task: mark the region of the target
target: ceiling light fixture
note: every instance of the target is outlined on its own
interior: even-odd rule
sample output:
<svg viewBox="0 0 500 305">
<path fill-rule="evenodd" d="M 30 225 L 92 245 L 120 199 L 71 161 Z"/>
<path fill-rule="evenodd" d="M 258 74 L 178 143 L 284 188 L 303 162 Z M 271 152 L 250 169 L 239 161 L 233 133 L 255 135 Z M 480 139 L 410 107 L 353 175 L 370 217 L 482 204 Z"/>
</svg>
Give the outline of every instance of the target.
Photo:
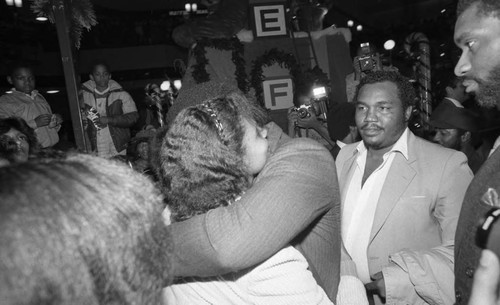
<svg viewBox="0 0 500 305">
<path fill-rule="evenodd" d="M 14 4 L 14 0 L 5 0 L 7 5 L 9 6 L 13 6 Z"/>
<path fill-rule="evenodd" d="M 384 46 L 383 44 L 385 50 L 392 50 L 395 46 L 395 41 L 391 39 L 389 40 L 387 40 L 384 44 Z"/>
<path fill-rule="evenodd" d="M 162 82 L 160 86 L 160 88 L 162 91 L 166 91 L 170 89 L 171 86 L 170 81 L 166 80 Z"/>
<path fill-rule="evenodd" d="M 14 2 L 15 6 L 19 8 L 22 7 L 22 0 L 14 0 Z"/>
<path fill-rule="evenodd" d="M 36 17 L 36 20 L 39 21 L 44 22 L 48 20 L 48 18 L 44 16 L 40 16 Z"/>
</svg>

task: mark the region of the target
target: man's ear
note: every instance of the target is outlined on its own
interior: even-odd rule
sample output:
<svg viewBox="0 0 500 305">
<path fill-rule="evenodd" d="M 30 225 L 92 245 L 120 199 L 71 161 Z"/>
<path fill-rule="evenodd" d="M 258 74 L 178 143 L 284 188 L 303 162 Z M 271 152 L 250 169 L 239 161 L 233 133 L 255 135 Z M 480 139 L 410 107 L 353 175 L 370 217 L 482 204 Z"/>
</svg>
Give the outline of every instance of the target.
<svg viewBox="0 0 500 305">
<path fill-rule="evenodd" d="M 89 74 L 89 76 L 90 80 L 95 81 L 95 80 L 92 74 Z"/>
<path fill-rule="evenodd" d="M 408 122 L 411 116 L 413 110 L 413 106 L 408 106 L 405 111 L 405 121 Z"/>
<path fill-rule="evenodd" d="M 12 85 L 13 85 L 13 81 L 11 76 L 7 76 L 7 78 L 6 78 L 8 83 Z"/>
<path fill-rule="evenodd" d="M 112 75 L 113 74 L 109 73 L 109 79 L 112 79 Z"/>
<path fill-rule="evenodd" d="M 470 141 L 471 139 L 471 133 L 470 131 L 466 131 L 460 138 L 460 139 L 462 143 L 466 143 Z"/>
</svg>

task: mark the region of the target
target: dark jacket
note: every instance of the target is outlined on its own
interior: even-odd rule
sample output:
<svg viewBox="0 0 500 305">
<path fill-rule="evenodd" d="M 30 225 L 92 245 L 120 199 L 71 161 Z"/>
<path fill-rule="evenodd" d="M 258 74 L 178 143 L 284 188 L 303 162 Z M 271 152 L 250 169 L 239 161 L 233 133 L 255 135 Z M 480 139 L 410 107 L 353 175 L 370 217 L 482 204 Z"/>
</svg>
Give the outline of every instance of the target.
<svg viewBox="0 0 500 305">
<path fill-rule="evenodd" d="M 482 250 L 476 245 L 475 240 L 476 232 L 479 222 L 493 206 L 487 203 L 489 199 L 488 196 L 484 196 L 490 188 L 494 189 L 499 195 L 500 193 L 500 154 L 500 149 L 497 149 L 478 171 L 467 190 L 459 217 L 455 239 L 455 282 L 456 304 L 467 304 L 470 296 L 473 280 L 473 274 L 478 264 L 479 258 Z"/>
</svg>

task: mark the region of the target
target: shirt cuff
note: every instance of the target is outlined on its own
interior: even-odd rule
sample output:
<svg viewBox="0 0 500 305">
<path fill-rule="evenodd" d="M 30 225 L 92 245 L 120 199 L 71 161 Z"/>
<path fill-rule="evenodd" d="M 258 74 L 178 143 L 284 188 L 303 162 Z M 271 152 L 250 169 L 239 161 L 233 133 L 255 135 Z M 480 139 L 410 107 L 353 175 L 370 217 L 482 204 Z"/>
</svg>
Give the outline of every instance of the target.
<svg viewBox="0 0 500 305">
<path fill-rule="evenodd" d="M 410 281 L 408 273 L 395 264 L 392 263 L 388 266 L 382 269 L 385 284 L 386 294 L 386 304 L 398 304 L 401 300 L 405 300 L 409 296 L 415 293 L 413 285 Z"/>
</svg>

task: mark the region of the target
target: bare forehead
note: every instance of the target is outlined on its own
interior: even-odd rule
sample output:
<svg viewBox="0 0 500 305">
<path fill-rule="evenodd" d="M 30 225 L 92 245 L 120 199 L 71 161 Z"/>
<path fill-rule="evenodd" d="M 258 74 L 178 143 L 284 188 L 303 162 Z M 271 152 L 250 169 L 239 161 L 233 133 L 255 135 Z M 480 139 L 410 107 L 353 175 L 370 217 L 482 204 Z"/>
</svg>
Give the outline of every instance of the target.
<svg viewBox="0 0 500 305">
<path fill-rule="evenodd" d="M 23 76 L 33 76 L 33 72 L 32 72 L 31 68 L 25 67 L 18 67 L 13 71 L 12 76 L 16 77 Z"/>
<path fill-rule="evenodd" d="M 381 82 L 373 83 L 363 85 L 360 89 L 358 100 L 359 97 L 368 96 L 381 98 L 385 97 L 387 98 L 391 97 L 390 101 L 394 98 L 398 98 L 398 88 L 396 84 L 392 82 L 388 81 Z"/>
<path fill-rule="evenodd" d="M 478 4 L 474 4 L 464 11 L 457 19 L 455 26 L 454 40 L 457 45 L 461 44 L 466 39 L 470 36 L 475 36 L 479 35 L 482 36 L 486 35 L 487 36 L 492 35 L 500 37 L 500 19 L 494 13 L 488 14 L 483 13 L 479 11 Z"/>
<path fill-rule="evenodd" d="M 109 73 L 109 70 L 106 65 L 102 64 L 99 64 L 95 66 L 93 70 L 93 73 L 107 73 L 105 72 Z"/>
</svg>

